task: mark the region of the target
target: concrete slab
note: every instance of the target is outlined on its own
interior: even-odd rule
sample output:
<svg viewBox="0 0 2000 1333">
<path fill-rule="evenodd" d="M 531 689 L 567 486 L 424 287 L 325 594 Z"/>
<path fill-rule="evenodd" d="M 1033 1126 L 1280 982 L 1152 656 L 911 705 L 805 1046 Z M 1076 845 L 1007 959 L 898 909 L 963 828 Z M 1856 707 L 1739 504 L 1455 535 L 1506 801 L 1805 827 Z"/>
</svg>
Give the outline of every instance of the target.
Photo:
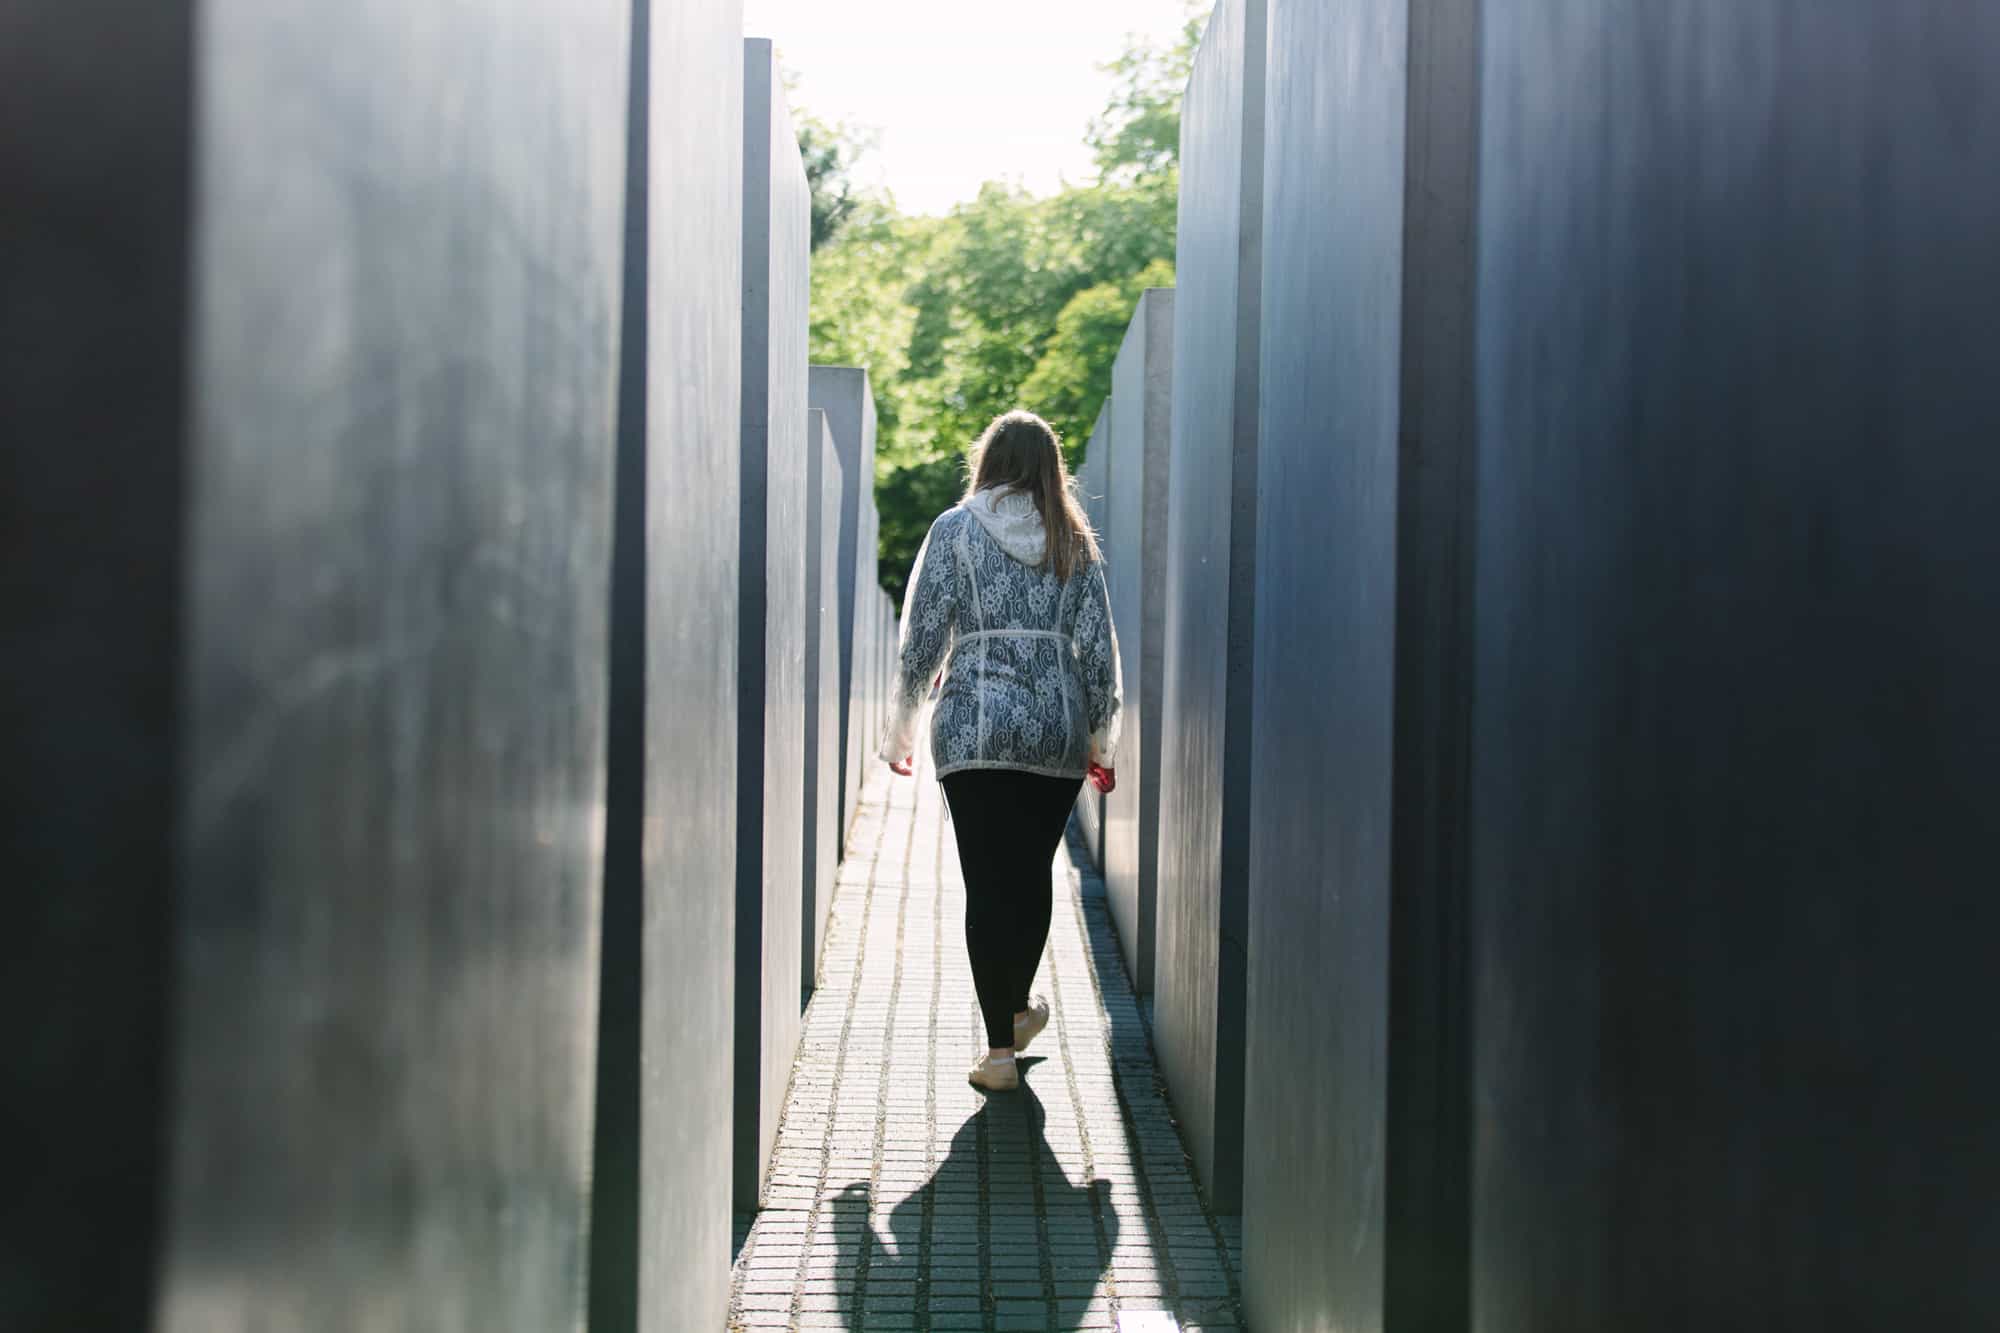
<svg viewBox="0 0 2000 1333">
<path fill-rule="evenodd" d="M 861 749 L 851 715 L 855 695 L 854 650 L 859 559 L 875 548 L 863 539 L 864 507 L 872 509 L 876 421 L 874 401 L 866 368 L 811 366 L 809 378 L 809 407 L 824 411 L 840 448 L 844 490 L 838 578 L 841 591 L 841 698 L 840 744 L 843 764 L 840 805 L 843 830 L 851 820 L 861 769 Z"/>
<path fill-rule="evenodd" d="M 1245 1186 L 1246 1312 L 1254 1325 L 1672 1329 L 1718 1323 L 1983 1327 L 2000 1307 L 2000 1286 L 1924 1238 L 1977 1232 L 2000 1179 L 2000 1156 L 1951 1149 L 1949 1174 L 1910 1173 L 1910 1145 L 1973 1144 L 2000 1104 L 1994 1072 L 1952 1057 L 1982 1041 L 1980 945 L 1996 924 L 1976 797 L 1994 786 L 1979 738 L 2000 733 L 1989 685 L 2000 651 L 1990 440 L 2000 431 L 2000 386 L 1978 369 L 2000 278 L 1987 238 L 2000 223 L 2000 188 L 1966 154 L 2000 134 L 2000 110 L 1933 97 L 2000 51 L 2000 21 L 1962 21 L 1943 45 L 1917 13 L 1845 5 L 1798 32 L 1734 9 L 1699 22 L 1624 3 L 1579 30 L 1552 6 L 1273 4 L 1269 96 L 1247 1078 L 1260 1141 Z"/>
<path fill-rule="evenodd" d="M 852 687 L 850 740 L 854 751 L 851 761 L 857 782 L 865 782 L 869 770 L 878 760 L 879 683 L 882 671 L 882 648 L 879 642 L 879 589 L 875 581 L 876 556 L 879 520 L 871 491 L 861 496 L 861 513 L 857 532 L 852 637 L 855 661 Z"/>
<path fill-rule="evenodd" d="M 1210 18 L 1183 107 L 1173 387 L 1164 622 L 1155 1022 L 1161 1061 L 1203 1178 L 1220 1208 L 1233 1210 L 1240 1195 L 1244 963 L 1246 920 L 1258 437 L 1257 412 L 1264 152 L 1265 0 L 1224 0 Z"/>
<path fill-rule="evenodd" d="M 808 496 L 807 411 L 810 195 L 772 44 L 762 38 L 744 42 L 743 364 L 740 541 L 738 722 L 734 1207 L 749 1211 L 760 1199 L 799 1032 L 804 857 L 805 675 Z"/>
<path fill-rule="evenodd" d="M 741 21 L 735 5 L 665 8 L 656 18 L 644 3 L 634 6 L 628 144 L 604 888 L 589 1273 L 589 1327 L 623 1333 L 653 1326 L 713 1326 L 726 1297 L 714 1275 L 714 1254 L 728 1252 L 729 1165 L 733 1054 L 726 1041 L 682 1048 L 681 1031 L 729 1032 L 734 1012 L 732 945 L 735 871 L 737 582 L 741 364 L 742 160 L 736 144 L 701 130 L 709 107 L 741 105 Z M 708 755 L 700 769 L 651 761 L 654 755 Z M 672 1252 L 643 1248 L 645 1236 L 682 1237 Z M 648 1076 L 671 1059 L 673 1079 Z M 711 701 L 703 710 L 683 706 L 688 697 Z"/>
<path fill-rule="evenodd" d="M 647 750 L 650 757 L 706 755 L 700 766 L 656 761 L 648 770 L 645 800 L 644 1071 L 672 1066 L 673 1078 L 642 1078 L 642 1216 L 632 1261 L 640 1289 L 639 1327 L 710 1327 L 727 1300 L 711 1256 L 729 1252 L 731 1053 L 726 1042 L 686 1043 L 683 1033 L 733 1031 L 734 895 L 723 889 L 736 879 L 737 689 L 742 344 L 742 157 L 736 134 L 718 132 L 724 109 L 742 106 L 741 10 L 736 0 L 652 7 L 646 42 L 653 68 L 646 116 L 649 189 L 647 310 Z M 674 1236 L 674 1247 L 640 1247 L 651 1236 Z"/>
<path fill-rule="evenodd" d="M 1111 453 L 1111 428 L 1114 399 L 1108 396 L 1101 406 L 1092 431 L 1085 443 L 1083 458 L 1076 473 L 1076 484 L 1082 504 L 1103 549 L 1108 549 L 1111 537 L 1108 512 Z M 1086 783 L 1079 794 L 1076 817 L 1086 853 L 1093 868 L 1102 870 L 1103 860 L 1104 797 Z"/>
<path fill-rule="evenodd" d="M 2000 795 L 2000 580 L 2000 376 L 1995 376 L 2000 234 L 2000 107 L 1986 73 L 2000 60 L 2000 10 L 1982 5 L 1822 5 L 1801 25 L 1791 10 L 1709 4 L 1686 10 L 1615 0 L 1580 24 L 1558 3 L 1489 6 L 1482 20 L 1477 292 L 1477 541 L 1468 941 L 1475 1015 L 1472 1323 L 1479 1328 L 1990 1327 L 2000 1320 L 2000 1271 L 1967 1260 L 1963 1239 L 1991 1234 L 2000 1181 L 2000 1066 L 1972 1054 L 1992 1046 L 1991 942 L 2000 929 L 1990 813 Z"/>
<path fill-rule="evenodd" d="M 838 669 L 839 642 L 837 565 L 843 479 L 837 444 L 822 410 L 808 412 L 808 511 L 806 544 L 809 635 L 804 670 L 806 684 L 805 739 L 807 766 L 803 798 L 805 863 L 802 884 L 802 988 L 807 995 L 814 989 L 839 858 L 839 785 L 841 769 L 838 729 L 840 699 Z"/>
<path fill-rule="evenodd" d="M 0 1063 L 0 1101 L 8 1112 L 8 1205 L 0 1219 L 0 1328 L 144 1328 L 152 1321 L 167 1165 L 169 981 L 173 948 L 183 583 L 190 470 L 187 382 L 194 18 L 186 2 L 103 10 L 86 4 L 11 11 L 0 55 L 0 171 L 8 200 L 0 215 L 0 439 L 5 439 L 4 580 L 0 580 L 0 883 L 8 884 L 8 940 L 0 987 L 10 1059 Z"/>
<path fill-rule="evenodd" d="M 184 506 L 177 583 L 171 1104 L 156 1131 L 170 1145 L 153 1311 L 145 1323 L 164 1329 L 577 1326 L 584 1320 L 596 1018 L 627 105 L 628 6 L 520 4 L 501 17 L 470 9 L 414 21 L 395 7 L 207 3 L 180 36 L 125 14 L 109 26 L 91 14 L 93 53 L 129 20 L 172 50 L 191 41 L 199 84 L 148 111 L 169 124 L 190 106 L 192 161 L 176 149 L 121 159 L 116 170 L 148 181 L 190 171 L 182 332 L 154 348 L 186 386 L 183 485 L 151 496 L 152 505 Z M 139 437 L 65 432 L 69 449 L 118 449 Z M 158 881 L 134 883 L 135 923 L 156 922 Z"/>
<path fill-rule="evenodd" d="M 1107 491 L 1107 573 L 1113 618 L 1120 640 L 1124 691 L 1122 740 L 1117 758 L 1118 788 L 1103 798 L 1103 870 L 1113 916 L 1137 994 L 1152 994 L 1157 910 L 1161 713 L 1163 677 L 1174 322 L 1172 288 L 1143 291 L 1115 362 L 1108 470 L 1118 484 Z"/>
<path fill-rule="evenodd" d="M 879 512 L 874 501 L 871 472 L 870 488 L 861 496 L 862 514 L 857 540 L 854 632 L 857 660 L 853 706 L 855 722 L 852 734 L 857 780 L 865 782 L 868 771 L 879 762 L 878 750 L 888 699 L 888 670 L 891 647 L 884 639 L 884 609 L 888 598 L 879 585 Z"/>
<path fill-rule="evenodd" d="M 1417 1136 L 1463 1128 L 1451 1120 L 1448 1085 L 1433 1085 L 1428 1101 L 1413 1092 L 1439 1042 L 1410 1017 L 1435 997 L 1396 991 L 1392 971 L 1416 943 L 1424 887 L 1422 839 L 1393 857 L 1402 830 L 1395 796 L 1424 811 L 1417 782 L 1440 771 L 1419 719 L 1439 720 L 1438 690 L 1426 674 L 1445 670 L 1436 647 L 1458 603 L 1442 597 L 1421 615 L 1414 594 L 1432 588 L 1428 539 L 1451 533 L 1449 504 L 1434 513 L 1421 504 L 1430 475 L 1469 455 L 1462 419 L 1454 431 L 1430 422 L 1428 403 L 1465 400 L 1469 230 L 1461 229 L 1456 253 L 1420 251 L 1443 216 L 1467 217 L 1466 139 L 1454 158 L 1429 138 L 1429 154 L 1405 153 L 1455 91 L 1438 85 L 1442 17 L 1470 6 L 1432 5 L 1427 18 L 1410 18 L 1403 0 L 1332 6 L 1270 0 L 1245 1080 L 1255 1147 L 1245 1153 L 1245 1254 L 1257 1256 L 1245 1298 L 1265 1326 L 1463 1327 L 1464 1193 L 1450 1194 L 1450 1178 L 1427 1172 Z M 1434 1262 L 1391 1302 L 1387 1293 L 1419 1252 Z M 1417 298 L 1436 283 L 1460 295 L 1455 306 L 1432 310 Z M 1470 112 L 1471 82 L 1458 80 L 1457 111 Z M 1430 829 L 1448 846 L 1459 825 Z M 1396 1124 L 1397 1087 L 1412 1084 Z M 1407 914 L 1391 876 L 1409 887 Z M 1425 67 L 1405 79 L 1405 54 Z M 1413 598 L 1399 607 L 1399 572 Z M 1441 965 L 1452 955 L 1433 947 L 1427 957 Z"/>
</svg>

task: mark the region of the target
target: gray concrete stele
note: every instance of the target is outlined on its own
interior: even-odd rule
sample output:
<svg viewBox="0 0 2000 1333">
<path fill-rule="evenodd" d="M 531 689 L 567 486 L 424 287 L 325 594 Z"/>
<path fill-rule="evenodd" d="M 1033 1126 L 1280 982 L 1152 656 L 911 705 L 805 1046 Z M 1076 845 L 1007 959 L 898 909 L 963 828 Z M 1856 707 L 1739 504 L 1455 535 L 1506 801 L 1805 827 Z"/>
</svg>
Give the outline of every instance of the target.
<svg viewBox="0 0 2000 1333">
<path fill-rule="evenodd" d="M 807 495 L 807 312 L 809 296 L 810 195 L 772 44 L 761 38 L 744 42 L 743 375 L 739 592 L 737 854 L 734 1205 L 739 1212 L 756 1207 L 760 1198 L 800 1028 L 804 822 L 807 512 L 819 499 Z"/>
<path fill-rule="evenodd" d="M 1210 19 L 1184 103 L 1173 375 L 1161 710 L 1155 1021 L 1160 1057 L 1204 1182 L 1219 1207 L 1233 1211 L 1239 1197 L 1243 1130 L 1242 1064 L 1251 746 L 1250 718 L 1256 548 L 1258 317 L 1262 272 L 1264 0 L 1223 0 Z"/>
</svg>

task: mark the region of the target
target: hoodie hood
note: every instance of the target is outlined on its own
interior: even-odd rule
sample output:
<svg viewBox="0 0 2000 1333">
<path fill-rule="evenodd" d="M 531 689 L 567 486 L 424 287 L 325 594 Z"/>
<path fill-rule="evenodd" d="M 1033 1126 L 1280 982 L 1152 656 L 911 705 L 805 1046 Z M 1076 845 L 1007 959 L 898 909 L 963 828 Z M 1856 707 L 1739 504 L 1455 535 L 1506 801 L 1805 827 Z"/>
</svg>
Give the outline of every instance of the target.
<svg viewBox="0 0 2000 1333">
<path fill-rule="evenodd" d="M 964 502 L 964 507 L 1012 559 L 1031 567 L 1039 566 L 1045 559 L 1047 547 L 1045 527 L 1031 496 L 1023 492 L 989 488 L 980 491 Z"/>
</svg>

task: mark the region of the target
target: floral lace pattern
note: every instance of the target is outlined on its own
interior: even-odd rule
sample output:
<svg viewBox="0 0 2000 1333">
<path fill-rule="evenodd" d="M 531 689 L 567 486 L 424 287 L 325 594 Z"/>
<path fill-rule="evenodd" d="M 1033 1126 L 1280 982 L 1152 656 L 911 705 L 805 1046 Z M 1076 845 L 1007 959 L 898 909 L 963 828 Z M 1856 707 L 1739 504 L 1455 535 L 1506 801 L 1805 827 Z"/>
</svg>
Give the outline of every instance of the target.
<svg viewBox="0 0 2000 1333">
<path fill-rule="evenodd" d="M 1065 777 L 1083 777 L 1093 750 L 1107 767 L 1114 761 L 1121 709 L 1120 663 L 1101 562 L 1079 568 L 1066 583 L 1051 568 L 1031 566 L 1011 556 L 962 505 L 936 519 L 914 565 L 905 604 L 891 714 L 879 753 L 892 762 L 912 754 L 920 709 L 941 666 L 950 658 L 932 723 L 933 756 L 939 777 L 972 768 L 1007 768 Z"/>
</svg>

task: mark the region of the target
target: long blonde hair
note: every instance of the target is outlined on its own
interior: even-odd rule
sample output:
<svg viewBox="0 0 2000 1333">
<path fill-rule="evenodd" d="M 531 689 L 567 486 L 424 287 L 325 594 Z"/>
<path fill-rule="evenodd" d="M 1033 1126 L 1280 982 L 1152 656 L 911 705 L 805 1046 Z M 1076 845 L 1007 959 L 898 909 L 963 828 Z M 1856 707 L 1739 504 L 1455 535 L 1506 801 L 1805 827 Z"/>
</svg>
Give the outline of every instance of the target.
<svg viewBox="0 0 2000 1333">
<path fill-rule="evenodd" d="M 1099 544 L 1087 518 L 1075 496 L 1056 432 L 1037 414 L 1017 409 L 995 417 L 971 448 L 967 500 L 987 488 L 1030 495 L 1048 536 L 1043 564 L 1052 566 L 1058 578 L 1066 581 L 1080 568 L 1100 560 Z"/>
</svg>

